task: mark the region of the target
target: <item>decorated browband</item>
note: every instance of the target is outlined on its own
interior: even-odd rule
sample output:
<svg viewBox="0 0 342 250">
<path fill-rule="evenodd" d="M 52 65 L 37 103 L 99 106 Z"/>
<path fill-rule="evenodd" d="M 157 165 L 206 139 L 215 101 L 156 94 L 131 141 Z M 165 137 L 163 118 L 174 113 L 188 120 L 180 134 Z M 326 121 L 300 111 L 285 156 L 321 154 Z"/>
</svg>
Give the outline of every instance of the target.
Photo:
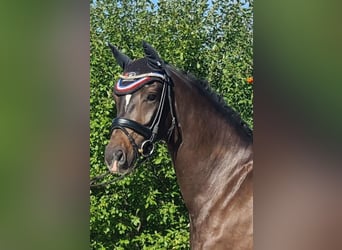
<svg viewBox="0 0 342 250">
<path fill-rule="evenodd" d="M 164 74 L 163 74 L 156 72 L 141 74 L 137 75 L 133 72 L 129 72 L 122 75 L 120 75 L 120 78 L 116 84 L 114 88 L 114 93 L 117 95 L 122 95 L 131 94 L 135 92 L 145 85 L 155 81 L 164 82 L 165 78 Z"/>
</svg>

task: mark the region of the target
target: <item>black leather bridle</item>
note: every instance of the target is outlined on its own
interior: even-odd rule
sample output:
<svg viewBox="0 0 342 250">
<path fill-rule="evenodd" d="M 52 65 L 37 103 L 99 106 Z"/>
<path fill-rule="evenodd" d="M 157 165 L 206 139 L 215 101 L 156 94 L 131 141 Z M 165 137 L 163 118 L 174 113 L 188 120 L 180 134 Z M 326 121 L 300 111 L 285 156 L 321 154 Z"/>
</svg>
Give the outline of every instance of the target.
<svg viewBox="0 0 342 250">
<path fill-rule="evenodd" d="M 150 82 L 159 81 L 163 86 L 162 91 L 158 108 L 154 116 L 153 121 L 148 124 L 152 125 L 143 125 L 135 121 L 125 118 L 118 117 L 113 120 L 111 128 L 111 135 L 114 129 L 120 129 L 128 138 L 133 148 L 136 157 L 140 154 L 144 157 L 148 157 L 153 153 L 154 149 L 154 144 L 156 141 L 159 130 L 159 127 L 165 106 L 166 98 L 168 99 L 169 107 L 172 120 L 170 128 L 168 129 L 168 133 L 167 135 L 169 140 L 174 130 L 176 121 L 174 113 L 173 103 L 172 96 L 172 82 L 170 77 L 165 73 L 161 77 L 157 77 L 158 74 L 154 73 L 149 73 L 140 75 L 132 76 L 119 76 L 123 79 L 138 79 L 144 76 L 154 76 Z M 130 129 L 144 138 L 144 140 L 139 147 L 131 135 L 126 129 Z"/>
<path fill-rule="evenodd" d="M 170 127 L 167 132 L 167 141 L 170 141 L 176 125 L 176 120 L 173 103 L 173 94 L 172 90 L 173 84 L 171 78 L 166 73 L 162 74 L 149 73 L 133 76 L 119 76 L 124 79 L 136 79 L 150 75 L 153 76 L 151 80 L 145 84 L 157 81 L 163 85 L 160 101 L 152 122 L 149 123 L 152 125 L 143 125 L 130 119 L 118 117 L 113 120 L 111 128 L 111 135 L 114 129 L 120 129 L 127 137 L 133 148 L 134 154 L 134 159 L 139 161 L 134 164 L 133 170 L 153 153 L 154 147 L 154 143 L 156 142 L 162 115 L 163 115 L 166 99 L 168 99 L 169 108 L 172 120 Z M 104 174 L 91 178 L 90 183 L 90 188 L 95 188 L 107 185 L 122 179 L 126 176 L 126 173 L 110 181 L 99 183 L 97 182 L 102 179 L 111 174 L 109 171 Z M 136 133 L 140 135 L 145 139 L 139 147 L 127 129 L 131 129 Z M 139 154 L 144 158 L 139 158 Z M 156 77 L 157 74 L 161 77 Z"/>
</svg>

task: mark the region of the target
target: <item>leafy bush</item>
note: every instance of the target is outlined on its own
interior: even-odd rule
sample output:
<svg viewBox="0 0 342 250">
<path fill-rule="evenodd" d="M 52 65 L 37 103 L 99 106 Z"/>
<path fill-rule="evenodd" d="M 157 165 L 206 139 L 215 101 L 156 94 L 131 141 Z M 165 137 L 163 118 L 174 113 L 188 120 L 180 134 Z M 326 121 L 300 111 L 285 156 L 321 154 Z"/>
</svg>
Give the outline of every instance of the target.
<svg viewBox="0 0 342 250">
<path fill-rule="evenodd" d="M 145 40 L 155 47 L 163 59 L 179 68 L 192 73 L 198 77 L 207 79 L 212 89 L 221 94 L 229 105 L 240 113 L 245 121 L 252 127 L 252 102 L 253 96 L 252 85 L 247 82 L 247 78 L 252 76 L 253 63 L 252 58 L 252 1 L 238 2 L 234 1 L 162 0 L 155 5 L 154 1 L 130 0 L 121 1 L 95 0 L 91 3 L 91 15 L 90 34 L 91 38 L 90 65 L 91 90 L 90 107 L 90 154 L 91 176 L 99 175 L 107 170 L 104 161 L 104 149 L 108 141 L 111 121 L 115 116 L 115 110 L 112 98 L 112 88 L 121 69 L 116 63 L 106 43 L 111 42 L 132 58 L 143 57 L 142 40 Z M 105 188 L 92 189 L 90 193 L 90 221 L 91 249 L 189 249 L 189 222 L 187 213 L 180 194 L 173 168 L 164 145 L 159 144 L 154 156 L 125 178 Z"/>
</svg>

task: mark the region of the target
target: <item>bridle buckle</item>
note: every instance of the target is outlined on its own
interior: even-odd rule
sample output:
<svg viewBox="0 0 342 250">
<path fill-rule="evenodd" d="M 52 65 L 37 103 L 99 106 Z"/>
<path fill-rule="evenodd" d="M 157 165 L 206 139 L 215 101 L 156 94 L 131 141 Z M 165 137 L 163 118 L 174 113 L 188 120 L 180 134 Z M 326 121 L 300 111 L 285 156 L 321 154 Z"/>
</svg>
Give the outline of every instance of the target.
<svg viewBox="0 0 342 250">
<path fill-rule="evenodd" d="M 138 150 L 138 151 L 143 157 L 147 157 L 151 156 L 154 150 L 154 145 L 152 141 L 150 140 L 145 140 L 141 145 L 141 146 Z"/>
</svg>

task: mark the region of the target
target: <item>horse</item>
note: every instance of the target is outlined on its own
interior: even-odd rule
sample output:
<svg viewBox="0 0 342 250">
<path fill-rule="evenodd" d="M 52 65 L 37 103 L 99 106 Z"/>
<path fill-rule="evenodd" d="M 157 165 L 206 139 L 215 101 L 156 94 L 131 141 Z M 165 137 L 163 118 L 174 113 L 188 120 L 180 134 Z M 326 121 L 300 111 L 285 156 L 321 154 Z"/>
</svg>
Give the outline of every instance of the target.
<svg viewBox="0 0 342 250">
<path fill-rule="evenodd" d="M 113 120 L 109 142 L 105 150 L 105 161 L 110 173 L 128 174 L 133 168 L 138 157 L 150 157 L 153 151 L 155 142 L 162 140 L 166 142 L 184 202 L 189 214 L 190 228 L 190 249 L 225 249 L 253 249 L 253 187 L 252 183 L 253 171 L 253 132 L 234 110 L 225 104 L 222 98 L 210 90 L 207 83 L 179 70 L 175 67 L 165 62 L 151 45 L 144 41 L 143 46 L 145 57 L 135 60 L 131 59 L 112 44 L 108 44 L 117 62 L 121 67 L 123 72 L 114 87 L 113 94 L 118 116 Z"/>
</svg>

